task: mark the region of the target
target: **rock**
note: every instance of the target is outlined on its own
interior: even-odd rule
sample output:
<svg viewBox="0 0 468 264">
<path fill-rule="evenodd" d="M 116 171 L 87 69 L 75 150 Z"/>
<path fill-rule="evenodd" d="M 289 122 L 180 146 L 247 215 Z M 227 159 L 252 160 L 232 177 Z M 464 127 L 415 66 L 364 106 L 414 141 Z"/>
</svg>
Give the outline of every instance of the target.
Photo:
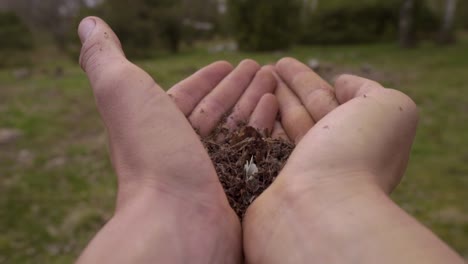
<svg viewBox="0 0 468 264">
<path fill-rule="evenodd" d="M 17 159 L 17 163 L 21 165 L 22 166 L 30 166 L 33 164 L 35 157 L 34 152 L 33 154 L 30 150 L 24 149 L 18 153 Z"/>
<path fill-rule="evenodd" d="M 374 70 L 373 66 L 370 64 L 366 63 L 361 66 L 361 71 L 365 74 L 371 74 Z"/>
<path fill-rule="evenodd" d="M 46 248 L 47 252 L 52 256 L 56 256 L 59 255 L 61 251 L 61 247 L 57 244 L 50 244 L 46 246 Z"/>
<path fill-rule="evenodd" d="M 239 51 L 238 50 L 238 44 L 235 42 L 230 42 L 226 44 L 226 51 L 233 52 Z"/>
<path fill-rule="evenodd" d="M 65 164 L 67 160 L 66 157 L 62 156 L 59 156 L 54 158 L 50 160 L 49 160 L 45 166 L 47 169 L 51 169 L 61 167 Z"/>
<path fill-rule="evenodd" d="M 21 130 L 8 128 L 0 128 L 0 145 L 4 145 L 12 143 L 16 141 L 23 136 L 23 132 Z"/>
<path fill-rule="evenodd" d="M 55 69 L 54 74 L 55 78 L 60 78 L 64 76 L 64 68 L 60 66 L 57 66 Z"/>
<path fill-rule="evenodd" d="M 272 56 L 279 57 L 285 57 L 285 52 L 280 50 L 277 50 L 272 53 L 274 55 Z M 274 66 L 274 63 L 273 64 Z"/>
<path fill-rule="evenodd" d="M 320 61 L 317 59 L 311 59 L 309 60 L 308 60 L 307 64 L 311 69 L 315 71 L 319 71 L 320 69 Z"/>
<path fill-rule="evenodd" d="M 14 77 L 19 80 L 22 80 L 30 78 L 32 75 L 32 71 L 30 69 L 26 68 L 20 68 L 13 71 L 13 73 Z"/>
<path fill-rule="evenodd" d="M 224 49 L 224 45 L 222 44 L 217 44 L 217 45 L 210 47 L 208 50 L 209 53 L 219 53 L 223 51 Z"/>
<path fill-rule="evenodd" d="M 218 44 L 209 48 L 208 51 L 209 53 L 213 53 L 230 52 L 234 52 L 238 50 L 238 46 L 236 42 L 227 42 L 229 43 L 224 43 Z"/>
</svg>

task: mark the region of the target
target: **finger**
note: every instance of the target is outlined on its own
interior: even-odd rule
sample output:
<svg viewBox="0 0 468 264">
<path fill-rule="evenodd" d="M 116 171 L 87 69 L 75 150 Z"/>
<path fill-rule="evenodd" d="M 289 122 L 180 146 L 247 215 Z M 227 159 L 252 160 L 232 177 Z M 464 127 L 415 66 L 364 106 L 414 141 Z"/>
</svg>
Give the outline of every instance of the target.
<svg viewBox="0 0 468 264">
<path fill-rule="evenodd" d="M 272 134 L 272 138 L 277 139 L 281 139 L 290 142 L 290 140 L 282 125 L 281 126 L 281 122 L 277 121 L 276 120 Z"/>
<path fill-rule="evenodd" d="M 233 69 L 232 65 L 224 61 L 220 61 L 205 67 L 186 79 L 178 83 L 171 88 L 168 93 L 182 112 L 188 117 L 198 103 L 217 86 Z"/>
<path fill-rule="evenodd" d="M 97 82 L 103 72 L 107 71 L 110 66 L 111 70 L 120 65 L 127 63 L 120 41 L 114 33 L 104 21 L 96 17 L 89 17 L 82 21 L 79 26 L 78 33 L 83 46 L 82 47 L 80 55 L 80 65 L 87 74 L 91 82 Z"/>
<path fill-rule="evenodd" d="M 264 66 L 261 70 L 257 72 L 254 79 L 250 85 L 241 97 L 238 102 L 235 106 L 231 115 L 227 119 L 226 127 L 231 130 L 235 129 L 239 124 L 244 124 L 248 122 L 249 118 L 264 94 L 273 93 L 276 88 L 277 82 L 272 72 L 273 66 Z"/>
<path fill-rule="evenodd" d="M 315 124 L 314 121 L 307 110 L 296 96 L 287 86 L 282 80 L 278 80 L 278 86 L 276 90 L 276 96 L 278 100 L 279 104 L 281 120 L 282 125 L 288 136 L 294 143 L 298 143 L 302 138 L 313 126 Z"/>
<path fill-rule="evenodd" d="M 378 83 L 374 81 L 360 77 L 347 74 L 345 74 L 338 77 L 335 82 L 336 96 L 340 104 L 343 104 L 352 99 L 359 96 L 364 96 L 368 93 L 376 89 L 382 89 L 383 87 Z"/>
<path fill-rule="evenodd" d="M 295 59 L 289 58 L 284 58 L 277 63 L 276 68 L 279 75 L 296 94 L 302 102 L 316 123 L 339 105 L 335 97 L 335 95 L 331 86 L 307 66 Z"/>
<path fill-rule="evenodd" d="M 240 63 L 238 67 L 231 72 L 223 81 L 196 106 L 189 117 L 192 126 L 198 130 L 201 136 L 208 136 L 211 132 L 221 120 L 232 108 L 236 103 L 249 85 L 260 67 L 254 60 L 245 60 Z"/>
<path fill-rule="evenodd" d="M 250 118 L 249 125 L 255 128 L 260 132 L 269 131 L 263 135 L 265 136 L 270 135 L 273 129 L 278 112 L 279 108 L 277 98 L 272 94 L 265 94 L 260 100 L 257 105 Z"/>
</svg>

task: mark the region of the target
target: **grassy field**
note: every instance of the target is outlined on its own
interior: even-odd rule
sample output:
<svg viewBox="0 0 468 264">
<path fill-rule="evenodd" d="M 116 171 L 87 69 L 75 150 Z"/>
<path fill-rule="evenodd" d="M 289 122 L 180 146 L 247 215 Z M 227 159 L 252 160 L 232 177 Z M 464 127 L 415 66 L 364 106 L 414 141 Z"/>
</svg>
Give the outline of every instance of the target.
<svg viewBox="0 0 468 264">
<path fill-rule="evenodd" d="M 111 216 L 115 192 L 115 180 L 107 155 L 105 135 L 85 76 L 77 65 L 70 62 L 56 61 L 52 58 L 36 65 L 30 78 L 19 80 L 13 76 L 11 70 L 0 71 L 0 128 L 12 128 L 21 131 L 22 135 L 16 140 L 0 146 L 0 263 L 71 263 L 100 226 Z M 466 258 L 468 254 L 468 42 L 464 40 L 455 46 L 442 48 L 428 44 L 414 50 L 401 50 L 393 44 L 365 46 L 346 46 L 321 48 L 299 47 L 284 53 L 261 53 L 257 54 L 229 53 L 210 54 L 202 49 L 181 54 L 136 63 L 150 72 L 164 88 L 168 88 L 177 81 L 210 62 L 223 58 L 235 64 L 245 57 L 252 57 L 262 63 L 271 63 L 284 56 L 293 56 L 305 61 L 316 57 L 333 72 L 352 72 L 369 74 L 384 83 L 407 93 L 417 102 L 421 110 L 421 121 L 407 176 L 395 194 L 394 199 Z M 57 66 L 63 67 L 64 75 L 58 78 L 53 74 Z"/>
</svg>

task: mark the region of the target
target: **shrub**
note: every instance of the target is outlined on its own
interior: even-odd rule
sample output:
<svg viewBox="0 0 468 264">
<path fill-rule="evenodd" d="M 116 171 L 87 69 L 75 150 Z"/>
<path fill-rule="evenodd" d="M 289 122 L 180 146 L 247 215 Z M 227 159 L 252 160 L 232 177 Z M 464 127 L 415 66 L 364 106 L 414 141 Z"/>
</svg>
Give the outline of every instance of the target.
<svg viewBox="0 0 468 264">
<path fill-rule="evenodd" d="M 301 42 L 305 44 L 347 44 L 368 43 L 393 40 L 396 40 L 399 26 L 399 18 L 401 1 L 387 1 L 379 4 L 355 5 L 344 5 L 328 10 L 321 10 L 310 15 L 306 20 L 302 37 Z M 422 4 L 417 7 L 415 15 L 415 34 L 425 37 L 433 36 L 438 29 L 438 17 L 426 6 Z"/>
<path fill-rule="evenodd" d="M 33 37 L 27 26 L 20 20 L 20 18 L 13 13 L 8 12 L 6 13 L 0 13 L 0 67 L 15 66 L 28 63 L 27 55 L 27 51 L 32 50 L 33 46 Z"/>
<path fill-rule="evenodd" d="M 255 51 L 267 51 L 285 49 L 289 48 L 297 39 L 300 35 L 300 26 L 301 0 L 290 0 L 286 1 L 280 0 L 229 0 L 229 7 L 233 30 L 239 46 L 242 50 Z"/>
</svg>

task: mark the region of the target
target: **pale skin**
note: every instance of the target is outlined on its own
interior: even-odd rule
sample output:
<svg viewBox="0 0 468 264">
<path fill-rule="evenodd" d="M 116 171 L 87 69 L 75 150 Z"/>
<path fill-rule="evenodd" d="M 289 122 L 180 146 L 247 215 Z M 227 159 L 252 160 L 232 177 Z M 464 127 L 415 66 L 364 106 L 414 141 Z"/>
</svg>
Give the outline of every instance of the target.
<svg viewBox="0 0 468 264">
<path fill-rule="evenodd" d="M 283 59 L 274 66 L 261 67 L 251 59 L 241 62 L 235 69 L 225 61 L 211 64 L 173 87 L 166 94 L 150 76 L 126 59 L 117 37 L 100 18 L 92 17 L 81 21 L 79 32 L 83 45 L 80 61 L 89 79 L 95 95 L 98 108 L 108 132 L 110 154 L 119 182 L 115 214 L 89 244 L 77 262 L 82 263 L 243 263 L 243 253 L 247 263 L 440 263 L 463 263 L 462 259 L 429 231 L 394 204 L 388 197 L 404 173 L 417 123 L 417 111 L 413 102 L 405 95 L 382 87 L 377 83 L 354 76 L 343 76 L 337 80 L 334 89 L 305 66 L 293 59 Z M 213 166 L 195 131 L 207 136 L 229 112 L 227 127 L 234 130 L 238 123 L 249 123 L 257 128 L 273 130 L 274 136 L 293 140 L 297 145 L 286 166 L 272 186 L 253 203 L 241 225 L 228 203 Z M 281 114 L 281 123 L 275 121 L 278 109 Z"/>
<path fill-rule="evenodd" d="M 414 102 L 401 92 L 384 88 L 376 82 L 350 75 L 343 75 L 336 80 L 333 97 L 330 87 L 306 66 L 293 59 L 286 58 L 277 63 L 276 69 L 280 78 L 277 92 L 284 128 L 289 138 L 294 139 L 297 145 L 286 166 L 271 187 L 259 197 L 249 209 L 243 223 L 244 249 L 248 263 L 455 263 L 464 263 L 462 259 L 432 233 L 391 201 L 389 195 L 400 181 L 406 168 L 418 120 L 418 114 Z M 298 127 L 294 122 L 303 124 Z"/>
</svg>

